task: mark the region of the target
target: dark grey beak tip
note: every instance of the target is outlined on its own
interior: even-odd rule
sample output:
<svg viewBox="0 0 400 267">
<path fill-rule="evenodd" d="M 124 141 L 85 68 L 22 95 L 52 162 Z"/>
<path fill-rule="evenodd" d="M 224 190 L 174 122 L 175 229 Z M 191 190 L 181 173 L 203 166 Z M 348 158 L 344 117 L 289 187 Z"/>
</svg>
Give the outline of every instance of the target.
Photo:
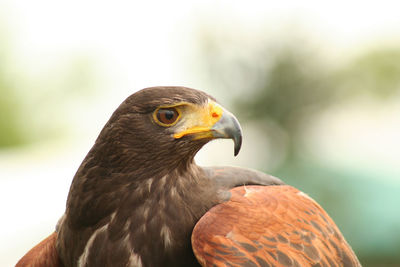
<svg viewBox="0 0 400 267">
<path fill-rule="evenodd" d="M 241 148 L 242 142 L 242 135 L 241 133 L 238 135 L 233 139 L 234 143 L 234 156 L 237 156 L 238 155 Z"/>
<path fill-rule="evenodd" d="M 238 121 L 235 116 L 231 113 L 227 111 L 225 111 L 221 119 L 212 127 L 213 133 L 214 138 L 228 138 L 233 140 L 234 142 L 234 156 L 237 156 L 241 148 L 242 142 L 242 132 L 241 127 Z"/>
</svg>

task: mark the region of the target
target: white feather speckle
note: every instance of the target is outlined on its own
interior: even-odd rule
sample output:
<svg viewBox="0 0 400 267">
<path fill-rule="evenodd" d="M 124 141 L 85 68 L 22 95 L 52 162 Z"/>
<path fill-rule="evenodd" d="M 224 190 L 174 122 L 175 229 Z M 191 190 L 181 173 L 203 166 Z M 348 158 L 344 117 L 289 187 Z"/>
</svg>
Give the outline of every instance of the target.
<svg viewBox="0 0 400 267">
<path fill-rule="evenodd" d="M 143 265 L 141 259 L 141 258 L 137 253 L 136 255 L 130 247 L 130 255 L 129 260 L 127 266 L 130 267 L 142 267 Z"/>
<path fill-rule="evenodd" d="M 89 255 L 89 252 L 90 248 L 91 248 L 96 236 L 101 233 L 107 230 L 108 226 L 108 224 L 105 224 L 105 225 L 95 231 L 91 236 L 86 244 L 85 248 L 78 260 L 78 265 L 79 267 L 84 266 L 86 265 L 87 259 Z"/>
<path fill-rule="evenodd" d="M 172 197 L 176 197 L 178 193 L 176 187 L 172 186 L 170 189 L 171 198 Z"/>
<path fill-rule="evenodd" d="M 164 242 L 165 247 L 169 247 L 172 243 L 171 234 L 170 229 L 165 225 L 163 225 L 161 229 L 160 236 L 161 234 L 162 239 Z"/>
<path fill-rule="evenodd" d="M 150 194 L 151 191 L 151 187 L 153 182 L 153 179 L 147 179 L 145 182 L 146 185 Z"/>
<path fill-rule="evenodd" d="M 296 194 L 298 195 L 305 198 L 310 200 L 314 202 L 314 200 L 306 194 L 303 192 L 300 191 Z"/>
<path fill-rule="evenodd" d="M 250 187 L 250 188 L 244 185 L 245 192 L 244 197 L 248 197 L 253 193 L 258 191 L 260 190 L 255 189 Z"/>
</svg>

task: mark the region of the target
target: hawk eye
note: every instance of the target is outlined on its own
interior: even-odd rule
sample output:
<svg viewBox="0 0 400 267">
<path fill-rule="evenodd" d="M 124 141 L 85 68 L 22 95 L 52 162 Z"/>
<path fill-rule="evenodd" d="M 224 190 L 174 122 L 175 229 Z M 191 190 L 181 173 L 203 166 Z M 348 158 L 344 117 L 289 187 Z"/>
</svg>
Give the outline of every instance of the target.
<svg viewBox="0 0 400 267">
<path fill-rule="evenodd" d="M 180 115 L 176 108 L 172 108 L 161 108 L 157 110 L 156 111 L 155 117 L 157 122 L 163 126 L 171 126 L 176 122 Z"/>
</svg>

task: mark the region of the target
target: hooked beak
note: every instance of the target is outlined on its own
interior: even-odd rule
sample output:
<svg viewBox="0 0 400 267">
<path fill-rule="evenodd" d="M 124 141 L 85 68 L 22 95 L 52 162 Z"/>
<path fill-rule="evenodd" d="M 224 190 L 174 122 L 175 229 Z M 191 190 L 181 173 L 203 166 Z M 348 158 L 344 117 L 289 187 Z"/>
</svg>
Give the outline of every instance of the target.
<svg viewBox="0 0 400 267">
<path fill-rule="evenodd" d="M 174 138 L 178 139 L 188 135 L 192 135 L 194 140 L 205 139 L 232 139 L 234 143 L 234 155 L 236 156 L 240 150 L 242 142 L 242 132 L 241 127 L 237 119 L 234 115 L 218 104 L 211 100 L 209 100 L 208 104 L 196 110 L 196 114 L 192 114 L 191 119 L 185 122 L 184 129 L 174 134 Z"/>
<path fill-rule="evenodd" d="M 242 142 L 242 132 L 241 127 L 236 117 L 231 113 L 226 110 L 224 110 L 224 112 L 221 117 L 219 121 L 216 123 L 214 125 L 211 129 L 214 138 L 219 138 L 232 139 L 234 143 L 234 156 L 237 156 L 240 150 Z"/>
</svg>

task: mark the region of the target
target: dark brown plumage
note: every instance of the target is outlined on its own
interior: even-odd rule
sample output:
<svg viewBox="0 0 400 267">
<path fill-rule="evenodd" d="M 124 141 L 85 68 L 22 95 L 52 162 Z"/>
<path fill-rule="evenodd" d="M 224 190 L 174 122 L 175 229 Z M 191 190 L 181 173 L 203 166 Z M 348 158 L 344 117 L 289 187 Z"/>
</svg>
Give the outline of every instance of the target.
<svg viewBox="0 0 400 267">
<path fill-rule="evenodd" d="M 329 216 L 313 201 L 297 190 L 284 185 L 279 179 L 256 171 L 231 167 L 199 167 L 194 162 L 194 156 L 203 145 L 215 138 L 232 138 L 235 144 L 235 155 L 239 151 L 241 143 L 241 129 L 235 117 L 216 103 L 212 97 L 200 91 L 182 87 L 154 87 L 142 90 L 128 97 L 113 114 L 79 168 L 72 182 L 64 216 L 60 219 L 55 233 L 24 256 L 16 266 L 27 266 L 27 263 L 37 262 L 39 266 L 53 266 L 56 259 L 61 266 L 179 266 L 216 265 L 221 266 L 236 264 L 242 266 L 315 265 L 323 266 L 333 262 L 339 266 L 359 266 L 358 260 Z M 199 220 L 193 235 L 192 230 Z"/>
</svg>

